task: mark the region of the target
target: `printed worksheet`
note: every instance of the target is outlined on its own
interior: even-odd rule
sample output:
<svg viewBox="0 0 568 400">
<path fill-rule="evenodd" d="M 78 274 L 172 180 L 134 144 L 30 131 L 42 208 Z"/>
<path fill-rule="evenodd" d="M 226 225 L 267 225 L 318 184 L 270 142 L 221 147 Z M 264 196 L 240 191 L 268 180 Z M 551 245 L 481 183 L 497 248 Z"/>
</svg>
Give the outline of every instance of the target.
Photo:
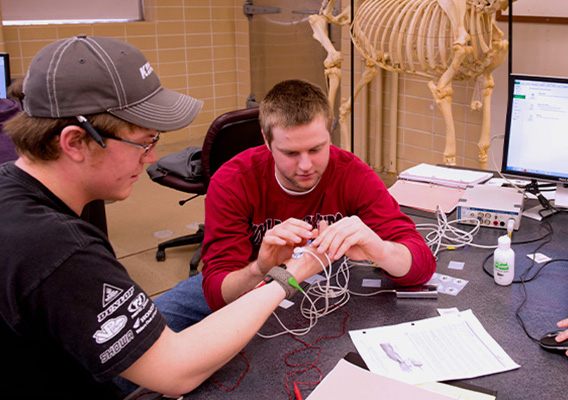
<svg viewBox="0 0 568 400">
<path fill-rule="evenodd" d="M 349 333 L 358 351 L 372 372 L 395 379 L 414 384 L 459 379 L 465 379 L 512 370 L 519 367 L 486 331 L 470 309 L 462 312 L 396 325 L 351 331 Z"/>
</svg>

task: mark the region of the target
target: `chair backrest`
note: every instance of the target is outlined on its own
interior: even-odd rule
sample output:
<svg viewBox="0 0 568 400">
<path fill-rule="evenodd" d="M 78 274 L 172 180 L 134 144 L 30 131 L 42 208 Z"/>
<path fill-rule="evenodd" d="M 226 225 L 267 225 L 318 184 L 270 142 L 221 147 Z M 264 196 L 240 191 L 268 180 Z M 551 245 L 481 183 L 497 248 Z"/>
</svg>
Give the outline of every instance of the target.
<svg viewBox="0 0 568 400">
<path fill-rule="evenodd" d="M 206 186 L 208 186 L 211 177 L 221 165 L 239 153 L 249 148 L 264 144 L 264 140 L 262 134 L 258 118 L 259 112 L 259 108 L 255 107 L 228 112 L 217 117 L 213 122 L 207 132 L 202 148 L 201 160 L 203 173 Z"/>
</svg>

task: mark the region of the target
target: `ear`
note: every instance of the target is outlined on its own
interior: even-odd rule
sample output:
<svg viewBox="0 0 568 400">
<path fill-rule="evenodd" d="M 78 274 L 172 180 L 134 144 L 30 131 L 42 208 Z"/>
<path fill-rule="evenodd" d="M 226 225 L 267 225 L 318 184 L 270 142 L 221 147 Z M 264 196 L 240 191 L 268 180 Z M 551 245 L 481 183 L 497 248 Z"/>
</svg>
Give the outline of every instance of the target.
<svg viewBox="0 0 568 400">
<path fill-rule="evenodd" d="M 267 147 L 270 152 L 271 150 L 270 145 L 268 141 L 264 132 L 265 131 L 261 129 L 261 132 L 263 136 L 264 142 Z"/>
<path fill-rule="evenodd" d="M 63 129 L 60 135 L 60 146 L 63 153 L 75 161 L 80 162 L 84 160 L 86 149 L 87 151 L 87 142 L 86 138 L 87 134 L 85 130 L 75 125 L 70 125 Z"/>
</svg>

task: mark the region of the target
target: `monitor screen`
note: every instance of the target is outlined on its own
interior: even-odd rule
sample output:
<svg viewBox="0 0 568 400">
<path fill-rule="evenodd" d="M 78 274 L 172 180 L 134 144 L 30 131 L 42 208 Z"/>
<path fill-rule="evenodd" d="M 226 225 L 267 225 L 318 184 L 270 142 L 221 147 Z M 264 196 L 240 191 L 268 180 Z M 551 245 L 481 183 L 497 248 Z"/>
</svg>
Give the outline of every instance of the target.
<svg viewBox="0 0 568 400">
<path fill-rule="evenodd" d="M 10 66 L 9 57 L 8 53 L 0 53 L 0 98 L 7 98 L 7 89 L 10 84 Z"/>
<path fill-rule="evenodd" d="M 555 206 L 568 207 L 568 172 L 568 78 L 548 77 L 510 74 L 510 78 L 506 124 L 501 172 L 506 176 L 537 181 L 553 182 L 557 184 Z"/>
</svg>

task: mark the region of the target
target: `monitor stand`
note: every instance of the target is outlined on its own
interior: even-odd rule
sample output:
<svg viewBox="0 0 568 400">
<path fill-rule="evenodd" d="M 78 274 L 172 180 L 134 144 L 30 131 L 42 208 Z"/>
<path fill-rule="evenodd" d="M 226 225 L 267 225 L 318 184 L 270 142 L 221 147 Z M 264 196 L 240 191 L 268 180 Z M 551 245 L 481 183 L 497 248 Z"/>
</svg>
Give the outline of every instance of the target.
<svg viewBox="0 0 568 400">
<path fill-rule="evenodd" d="M 568 204 L 565 206 L 553 204 L 546 199 L 539 189 L 538 181 L 532 179 L 531 183 L 525 186 L 526 191 L 536 196 L 539 201 L 539 205 L 523 211 L 523 215 L 537 220 L 541 220 L 555 214 L 559 211 L 558 208 L 568 207 Z M 559 198 L 561 203 L 568 203 L 568 189 L 562 184 L 558 184 L 555 198 Z"/>
<path fill-rule="evenodd" d="M 554 206 L 558 208 L 568 209 L 568 184 L 562 183 L 558 183 L 557 185 L 554 203 Z"/>
</svg>

